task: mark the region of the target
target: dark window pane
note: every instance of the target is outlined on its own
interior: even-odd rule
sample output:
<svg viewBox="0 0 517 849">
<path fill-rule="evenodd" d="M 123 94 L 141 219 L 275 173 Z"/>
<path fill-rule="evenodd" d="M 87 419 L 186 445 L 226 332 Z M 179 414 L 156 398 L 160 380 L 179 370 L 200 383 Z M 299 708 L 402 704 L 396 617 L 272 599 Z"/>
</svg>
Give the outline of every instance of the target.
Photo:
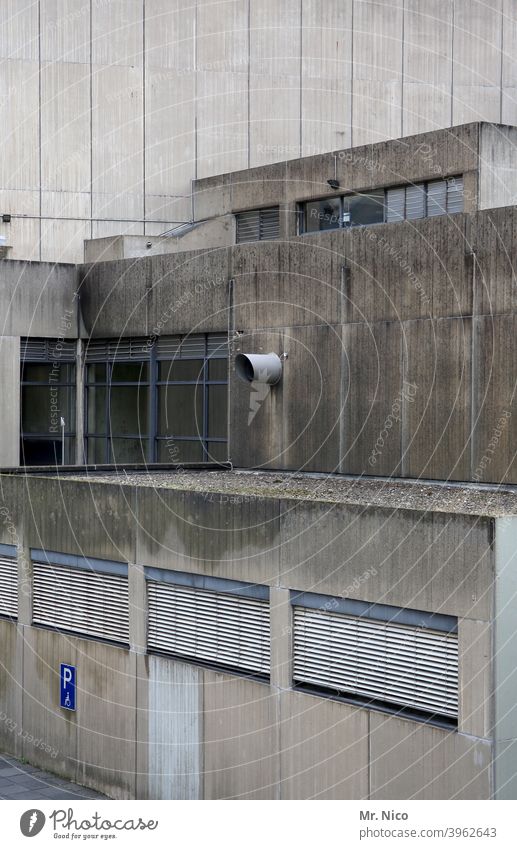
<svg viewBox="0 0 517 849">
<path fill-rule="evenodd" d="M 75 378 L 75 365 L 62 363 L 58 362 L 54 364 L 50 363 L 24 363 L 22 370 L 22 381 L 35 382 L 39 382 L 48 384 L 53 383 L 67 383 L 74 382 Z"/>
<path fill-rule="evenodd" d="M 21 459 L 22 465 L 62 465 L 62 445 L 61 440 L 45 439 L 23 439 L 21 445 Z M 75 438 L 65 438 L 64 443 L 64 463 L 72 466 L 75 462 Z"/>
<path fill-rule="evenodd" d="M 88 438 L 87 443 L 87 462 L 91 464 L 102 464 L 108 462 L 107 455 L 107 447 L 105 438 Z"/>
<path fill-rule="evenodd" d="M 348 196 L 344 198 L 343 224 L 351 226 L 366 225 L 384 222 L 384 189 L 370 194 Z"/>
<path fill-rule="evenodd" d="M 203 378 L 203 360 L 197 359 L 195 360 L 185 360 L 163 361 L 158 363 L 159 371 L 159 381 L 201 381 Z"/>
<path fill-rule="evenodd" d="M 66 432 L 74 433 L 75 427 L 75 387 L 64 388 L 54 384 L 43 386 L 22 386 L 22 431 L 28 433 L 61 433 L 60 418 L 64 418 Z"/>
<path fill-rule="evenodd" d="M 341 205 L 341 199 L 338 197 L 318 201 L 308 202 L 305 206 L 305 232 L 313 232 L 334 229 L 340 227 Z"/>
<path fill-rule="evenodd" d="M 106 369 L 106 364 L 102 363 L 95 363 L 87 366 L 87 370 L 86 379 L 88 383 L 105 383 L 107 378 Z"/>
<path fill-rule="evenodd" d="M 132 386 L 130 387 L 112 387 L 110 395 L 110 426 L 112 435 L 137 434 L 148 435 L 148 386 Z"/>
<path fill-rule="evenodd" d="M 114 363 L 112 367 L 112 382 L 147 382 L 148 378 L 148 363 Z"/>
<path fill-rule="evenodd" d="M 170 440 L 157 440 L 157 458 L 158 462 L 174 464 L 190 462 L 203 462 L 204 458 L 203 443 L 199 440 L 176 441 Z"/>
<path fill-rule="evenodd" d="M 110 462 L 118 464 L 129 463 L 144 463 L 148 461 L 148 444 L 147 440 L 133 439 L 111 439 L 111 455 Z"/>
<path fill-rule="evenodd" d="M 209 359 L 209 372 L 208 374 L 209 380 L 227 380 L 228 374 L 228 362 L 226 358 L 222 359 Z"/>
<path fill-rule="evenodd" d="M 106 400 L 107 387 L 89 387 L 87 391 L 87 433 L 92 433 L 103 434 L 107 433 Z"/>
<path fill-rule="evenodd" d="M 228 446 L 226 442 L 208 442 L 208 462 L 226 462 L 228 459 Z"/>
<path fill-rule="evenodd" d="M 210 386 L 208 389 L 208 437 L 226 438 L 227 432 L 227 386 Z"/>
<path fill-rule="evenodd" d="M 203 392 L 201 386 L 178 386 L 170 385 L 159 388 L 158 430 L 160 436 L 190 436 L 203 435 L 203 419 L 202 412 Z"/>
</svg>

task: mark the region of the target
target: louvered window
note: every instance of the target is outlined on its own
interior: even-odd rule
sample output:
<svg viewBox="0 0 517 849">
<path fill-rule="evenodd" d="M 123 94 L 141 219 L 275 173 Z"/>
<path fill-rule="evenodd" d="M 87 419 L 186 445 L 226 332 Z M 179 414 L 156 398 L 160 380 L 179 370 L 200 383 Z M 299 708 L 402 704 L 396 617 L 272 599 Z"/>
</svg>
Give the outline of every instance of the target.
<svg viewBox="0 0 517 849">
<path fill-rule="evenodd" d="M 389 223 L 402 221 L 405 217 L 405 188 L 401 187 L 399 188 L 389 189 L 386 193 L 386 221 Z"/>
<path fill-rule="evenodd" d="M 87 561 L 83 558 L 71 558 L 82 565 L 68 565 L 52 562 L 52 555 L 48 553 L 47 558 L 33 559 L 33 624 L 126 644 L 129 642 L 129 612 L 127 567 L 122 564 L 111 564 L 95 560 Z M 58 559 L 67 559 L 62 555 L 58 555 Z"/>
<path fill-rule="evenodd" d="M 263 240 L 279 239 L 279 207 L 268 208 L 253 210 L 236 214 L 236 239 L 237 243 Z"/>
<path fill-rule="evenodd" d="M 376 706 L 404 709 L 454 721 L 458 714 L 458 640 L 456 631 L 413 625 L 391 619 L 384 621 L 364 615 L 353 615 L 331 610 L 295 605 L 293 609 L 294 625 L 294 644 L 293 675 L 295 683 L 332 692 L 338 695 L 359 699 Z"/>
<path fill-rule="evenodd" d="M 18 614 L 18 586 L 17 563 L 16 550 L 13 546 L 1 544 L 0 547 L 0 615 L 12 618 L 16 618 Z"/>
<path fill-rule="evenodd" d="M 233 582 L 214 579 L 220 586 L 220 590 L 150 579 L 148 574 L 148 648 L 152 650 L 231 669 L 259 675 L 268 675 L 270 668 L 270 629 L 269 608 L 267 588 L 240 588 L 234 591 L 232 587 Z M 158 570 L 146 570 L 151 574 L 157 575 Z"/>
<path fill-rule="evenodd" d="M 462 176 L 447 180 L 447 214 L 453 214 L 463 212 L 464 204 L 464 184 Z"/>
<path fill-rule="evenodd" d="M 447 210 L 447 185 L 445 179 L 428 183 L 427 196 L 427 216 L 431 217 L 445 214 Z"/>
</svg>

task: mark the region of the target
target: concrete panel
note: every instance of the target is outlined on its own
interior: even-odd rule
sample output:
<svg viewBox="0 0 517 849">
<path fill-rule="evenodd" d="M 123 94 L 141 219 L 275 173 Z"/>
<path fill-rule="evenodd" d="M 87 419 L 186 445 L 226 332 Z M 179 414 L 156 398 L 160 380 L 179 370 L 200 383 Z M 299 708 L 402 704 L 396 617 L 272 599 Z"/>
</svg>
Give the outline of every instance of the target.
<svg viewBox="0 0 517 849">
<path fill-rule="evenodd" d="M 38 57 L 38 0 L 5 0 L 0 6 L 0 58 L 23 59 L 37 61 Z"/>
<path fill-rule="evenodd" d="M 250 6 L 250 39 L 249 118 L 250 145 L 249 156 L 251 166 L 292 158 L 300 155 L 300 66 L 301 36 L 300 3 L 296 0 L 288 0 L 280 5 L 273 0 L 263 0 Z"/>
<path fill-rule="evenodd" d="M 14 218 L 9 226 L 9 240 L 13 245 L 12 249 L 9 253 L 9 258 L 13 260 L 26 260 L 30 262 L 39 260 L 41 255 L 40 244 L 40 222 L 38 219 L 24 218 Z M 20 208 L 17 203 L 16 209 Z"/>
<path fill-rule="evenodd" d="M 501 122 L 505 124 L 517 124 L 517 10 L 513 0 L 503 0 L 503 32 L 502 44 L 503 48 L 502 61 L 502 87 Z"/>
<path fill-rule="evenodd" d="M 282 418 L 273 424 L 283 429 L 283 448 L 282 457 L 278 459 L 277 466 L 304 471 L 337 471 L 340 463 L 340 420 L 346 400 L 341 394 L 341 378 L 339 365 L 343 356 L 343 349 L 340 328 L 321 325 L 316 327 L 296 327 L 286 328 L 283 335 L 283 349 L 288 355 L 283 368 Z"/>
<path fill-rule="evenodd" d="M 91 230 L 90 221 L 65 221 L 57 219 L 51 219 L 41 221 L 41 257 L 44 262 L 53 260 L 62 263 L 74 263 L 82 255 L 84 240 L 90 237 Z"/>
<path fill-rule="evenodd" d="M 0 167 L 0 186 L 4 188 L 29 190 L 39 188 L 39 66 L 37 62 L 11 59 L 0 63 L 0 89 L 3 93 L 0 103 L 0 141 L 2 152 Z"/>
<path fill-rule="evenodd" d="M 202 713 L 203 671 L 198 668 L 163 658 L 149 656 L 148 660 L 149 672 L 149 799 L 199 799 L 201 790 L 202 738 Z"/>
<path fill-rule="evenodd" d="M 277 799 L 279 795 L 278 714 L 278 702 L 276 697 L 270 694 L 269 685 L 206 670 L 204 677 L 204 799 Z"/>
<path fill-rule="evenodd" d="M 517 671 L 515 667 L 515 649 L 516 627 L 515 613 L 517 605 L 517 555 L 516 542 L 517 516 L 509 516 L 496 520 L 495 531 L 495 613 L 493 650 L 494 666 L 494 736 L 499 740 L 517 739 Z M 517 792 L 515 784 L 512 789 Z"/>
<path fill-rule="evenodd" d="M 41 57 L 43 61 L 50 61 L 62 63 L 86 63 L 82 70 L 82 75 L 89 77 L 90 45 L 90 5 L 82 0 L 40 0 Z M 101 4 L 93 4 L 92 10 Z M 85 109 L 89 108 L 89 104 L 85 104 Z"/>
<path fill-rule="evenodd" d="M 301 155 L 305 156 L 349 146 L 351 141 L 351 130 L 350 126 L 351 104 L 352 4 L 322 4 L 314 0 L 307 0 L 302 5 L 301 86 L 301 130 L 302 136 Z"/>
<path fill-rule="evenodd" d="M 146 71 L 145 105 L 146 112 L 145 131 L 146 138 L 145 159 L 145 186 L 147 194 L 153 197 L 146 200 L 146 215 L 152 219 L 171 220 L 178 224 L 191 220 L 191 180 L 195 175 L 196 159 L 195 136 L 196 78 L 192 70 L 151 68 Z"/>
<path fill-rule="evenodd" d="M 129 260 L 97 263 L 91 266 L 81 266 L 80 273 L 81 310 L 87 335 L 99 338 L 105 337 L 120 338 L 124 336 L 145 336 L 148 331 L 147 302 L 149 286 L 149 261 L 145 259 Z"/>
<path fill-rule="evenodd" d="M 471 319 L 416 322 L 404 327 L 405 363 L 404 378 L 407 384 L 416 387 L 406 408 L 404 450 L 404 473 L 411 477 L 469 480 L 471 467 L 471 406 L 472 402 Z"/>
<path fill-rule="evenodd" d="M 146 0 L 145 9 L 146 64 L 148 68 L 171 69 L 192 74 L 195 68 L 195 41 L 197 5 L 187 6 L 180 0 Z"/>
<path fill-rule="evenodd" d="M 69 222 L 60 220 L 56 222 L 52 219 L 84 219 L 77 221 L 70 222 L 77 223 L 80 231 L 87 233 L 89 239 L 91 231 L 90 213 L 91 201 L 90 191 L 50 191 L 44 190 L 41 194 L 41 210 L 43 218 L 51 219 L 49 225 L 56 223 L 60 226 Z M 56 236 L 56 247 L 63 243 L 58 234 Z M 42 251 L 49 248 L 43 242 Z M 77 252 L 72 261 L 76 262 Z"/>
<path fill-rule="evenodd" d="M 75 267 L 69 265 L 49 263 L 30 263 L 18 261 L 3 261 L 0 265 L 0 313 L 3 317 L 2 332 L 7 335 L 18 336 L 31 336 L 76 338 L 76 315 L 77 305 L 74 299 L 77 283 L 77 273 Z"/>
<path fill-rule="evenodd" d="M 405 8 L 404 17 L 403 120 L 403 134 L 430 131 L 449 125 L 451 121 L 453 0 L 417 0 Z"/>
<path fill-rule="evenodd" d="M 93 68 L 92 93 L 93 99 L 92 122 L 92 198 L 93 217 L 105 219 L 143 219 L 143 88 L 142 69 L 137 67 L 123 67 L 115 65 L 108 67 L 97 66 Z"/>
<path fill-rule="evenodd" d="M 370 720 L 370 754 L 371 760 L 370 779 L 372 800 L 391 799 L 419 800 L 444 799 L 488 799 L 492 796 L 490 779 L 492 748 L 489 741 L 479 740 L 460 734 L 372 712 Z"/>
<path fill-rule="evenodd" d="M 414 387 L 404 384 L 402 378 L 402 340 L 400 324 L 386 323 L 345 325 L 342 329 L 342 349 L 340 353 L 342 376 L 340 408 L 344 411 L 341 416 L 340 471 L 353 474 L 400 475 L 402 426 L 406 406 L 415 393 Z"/>
<path fill-rule="evenodd" d="M 488 620 L 491 615 L 493 581 L 491 546 L 492 533 L 490 520 L 437 513 L 397 512 L 376 508 L 316 504 L 306 505 L 282 500 L 280 507 L 281 549 L 281 572 L 280 585 L 289 588 L 460 616 Z"/>
<path fill-rule="evenodd" d="M 68 62 L 53 63 L 43 63 L 41 75 L 41 149 L 42 189 L 64 192 L 90 192 L 90 89 L 89 66 Z M 89 217 L 89 204 L 87 209 L 69 209 L 68 217 Z"/>
<path fill-rule="evenodd" d="M 0 745 L 3 751 L 15 754 L 21 754 L 21 700 L 22 690 L 17 672 L 17 628 L 16 623 L 1 619 L 0 624 L 0 644 L 2 648 L 2 654 L 0 660 Z"/>
<path fill-rule="evenodd" d="M 288 589 L 275 587 L 270 587 L 271 653 L 271 665 L 270 678 L 271 686 L 280 689 L 290 689 L 292 684 L 292 606 L 290 600 L 290 593 Z"/>
<path fill-rule="evenodd" d="M 22 743 L 22 756 L 32 764 L 73 780 L 77 780 L 77 726 L 82 707 L 80 698 L 76 713 L 59 707 L 60 689 L 60 663 L 77 664 L 79 659 L 77 642 L 82 642 L 51 631 L 28 627 L 24 627 L 20 638 L 23 642 L 23 706 L 22 729 L 28 737 Z M 82 691 L 85 680 L 79 676 L 78 686 Z M 42 744 L 34 745 L 29 739 L 29 735 Z M 83 662 L 79 670 L 81 674 L 86 663 Z"/>
<path fill-rule="evenodd" d="M 4 467 L 15 466 L 19 465 L 20 439 L 20 342 L 18 337 L 2 336 L 0 340 L 0 383 L 2 390 L 0 405 L 0 419 L 2 423 L 2 437 L 0 441 L 0 466 Z"/>
<path fill-rule="evenodd" d="M 403 6 L 401 2 L 390 3 L 389 7 L 380 5 L 372 0 L 363 0 L 354 7 L 353 56 L 353 114 L 352 145 L 374 142 L 401 135 Z"/>
<path fill-rule="evenodd" d="M 281 694 L 280 757 L 281 784 L 280 789 L 282 799 L 300 800 L 304 799 L 368 799 L 368 712 L 328 699 L 318 698 L 295 692 L 285 692 Z"/>
<path fill-rule="evenodd" d="M 514 344 L 517 318 L 514 314 L 477 318 L 474 324 L 474 355 L 473 366 L 475 377 L 473 416 L 476 423 L 472 461 L 472 478 L 477 481 L 512 482 L 517 481 L 517 461 L 515 450 L 517 435 L 517 423 L 514 410 L 516 383 L 517 355 Z"/>
<path fill-rule="evenodd" d="M 261 584 L 277 585 L 279 571 L 278 508 L 275 500 L 263 500 L 253 496 L 232 496 L 225 494 L 146 489 L 139 490 L 139 522 L 137 560 L 139 564 L 176 570 L 180 570 Z"/>
<path fill-rule="evenodd" d="M 143 8 L 141 0 L 110 0 L 110 3 L 92 3 L 92 60 L 94 64 L 110 66 L 117 65 L 124 65 L 134 67 L 143 65 Z"/>
<path fill-rule="evenodd" d="M 480 119 L 497 122 L 501 122 L 501 74 L 502 0 L 493 0 L 490 7 L 490 15 L 486 14 L 486 6 L 478 0 L 461 0 L 455 3 L 454 17 L 453 102 L 452 125 Z"/>
<path fill-rule="evenodd" d="M 77 640 L 77 781 L 83 785 L 93 787 L 115 799 L 135 798 L 136 759 L 136 654 L 98 642 Z"/>
<path fill-rule="evenodd" d="M 488 209 L 501 206 L 510 206 L 517 203 L 517 127 L 495 127 L 488 125 L 482 125 L 480 129 L 480 163 L 479 186 L 479 209 Z"/>
<path fill-rule="evenodd" d="M 471 228 L 468 232 L 469 242 L 475 252 L 475 262 L 469 257 L 469 273 L 473 281 L 474 297 L 474 315 L 496 315 L 506 313 L 513 313 L 517 311 L 517 290 L 514 284 L 514 245 L 517 238 L 517 207 L 500 209 L 491 209 L 473 215 L 471 219 Z"/>
<path fill-rule="evenodd" d="M 458 637 L 459 641 L 459 667 L 460 671 L 459 694 L 460 699 L 459 722 L 459 731 L 477 737 L 486 738 L 490 736 L 492 724 L 492 631 L 490 623 L 461 619 L 459 623 Z"/>
</svg>

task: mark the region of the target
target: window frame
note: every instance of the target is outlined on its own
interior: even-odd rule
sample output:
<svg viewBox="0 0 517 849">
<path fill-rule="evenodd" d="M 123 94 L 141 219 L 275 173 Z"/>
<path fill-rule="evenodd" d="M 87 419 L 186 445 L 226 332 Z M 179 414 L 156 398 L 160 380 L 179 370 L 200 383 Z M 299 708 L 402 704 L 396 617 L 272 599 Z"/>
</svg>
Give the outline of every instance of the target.
<svg viewBox="0 0 517 849">
<path fill-rule="evenodd" d="M 51 360 L 30 356 L 30 350 L 26 355 L 22 353 L 20 364 L 20 400 L 19 404 L 20 416 L 19 436 L 20 440 L 20 464 L 28 467 L 42 464 L 26 464 L 24 444 L 28 442 L 36 443 L 46 442 L 61 443 L 62 432 L 60 426 L 57 433 L 46 431 L 37 431 L 31 432 L 25 431 L 23 427 L 24 413 L 24 391 L 25 387 L 45 388 L 49 390 L 53 387 L 68 390 L 70 394 L 70 403 L 73 410 L 73 429 L 69 429 L 68 425 L 70 420 L 69 415 L 65 421 L 65 429 L 64 433 L 65 445 L 65 454 L 71 455 L 71 464 L 75 464 L 75 452 L 77 436 L 77 365 L 76 358 L 69 355 L 61 356 Z M 57 367 L 65 366 L 70 369 L 72 376 L 63 381 L 50 381 L 50 379 L 40 381 L 24 379 L 25 366 L 40 366 L 49 367 L 51 372 Z M 27 349 L 22 340 L 22 351 Z M 55 457 L 55 463 L 59 462 Z"/>
</svg>

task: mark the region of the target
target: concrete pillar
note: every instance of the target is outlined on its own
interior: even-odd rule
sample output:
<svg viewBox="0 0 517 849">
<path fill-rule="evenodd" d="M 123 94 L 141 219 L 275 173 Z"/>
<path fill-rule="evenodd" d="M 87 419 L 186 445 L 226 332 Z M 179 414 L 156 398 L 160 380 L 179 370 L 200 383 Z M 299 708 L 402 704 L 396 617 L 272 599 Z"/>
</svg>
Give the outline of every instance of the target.
<svg viewBox="0 0 517 849">
<path fill-rule="evenodd" d="M 32 621 L 32 595 L 33 591 L 32 572 L 32 563 L 30 553 L 30 549 L 21 543 L 18 547 L 18 554 L 17 558 L 18 566 L 18 624 L 24 626 L 30 626 Z"/>
<path fill-rule="evenodd" d="M 83 344 L 82 340 L 78 338 L 76 353 L 76 440 L 75 463 L 82 466 L 85 462 L 84 451 L 84 374 L 82 366 Z"/>
<path fill-rule="evenodd" d="M 270 681 L 272 687 L 280 689 L 290 689 L 292 684 L 292 609 L 290 601 L 290 593 L 288 589 L 272 587 L 270 591 L 271 639 L 271 666 Z"/>
<path fill-rule="evenodd" d="M 146 590 L 144 567 L 136 564 L 129 564 L 128 569 L 129 599 L 129 622 L 130 650 L 140 654 L 145 654 L 147 641 L 147 613 Z"/>
<path fill-rule="evenodd" d="M 494 748 L 494 771 L 493 778 L 495 799 L 517 799 L 517 666 L 515 662 L 517 639 L 517 516 L 508 516 L 495 519 L 495 603 L 493 653 L 494 682 L 494 721 L 493 726 Z"/>
<path fill-rule="evenodd" d="M 0 407 L 0 415 L 2 422 L 2 437 L 0 441 L 0 467 L 9 467 L 18 466 L 20 461 L 20 337 L 1 336 L 0 341 L 0 384 L 2 388 L 2 393 Z"/>
</svg>

